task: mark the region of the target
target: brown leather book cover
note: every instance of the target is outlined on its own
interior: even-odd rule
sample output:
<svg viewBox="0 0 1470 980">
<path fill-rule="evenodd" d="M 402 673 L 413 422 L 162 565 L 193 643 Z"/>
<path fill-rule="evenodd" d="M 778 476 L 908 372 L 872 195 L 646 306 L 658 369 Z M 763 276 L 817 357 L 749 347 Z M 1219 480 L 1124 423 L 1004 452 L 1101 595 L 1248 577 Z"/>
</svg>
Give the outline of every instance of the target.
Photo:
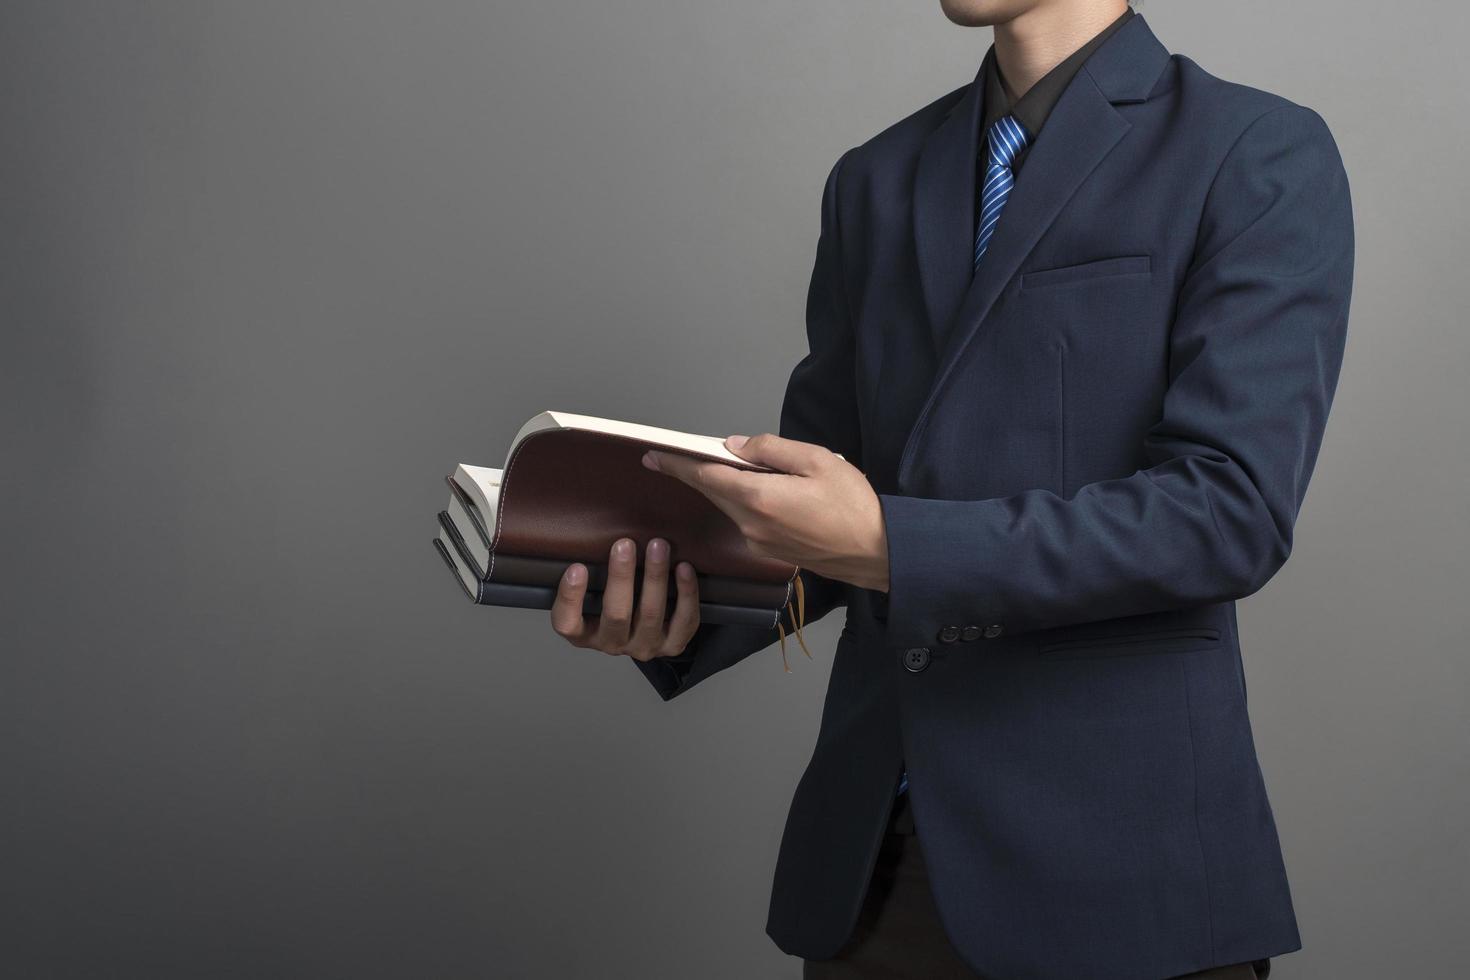
<svg viewBox="0 0 1470 980">
<path fill-rule="evenodd" d="M 504 471 L 492 534 L 491 579 L 495 553 L 603 564 L 614 541 L 626 535 L 643 545 L 654 536 L 670 541 L 672 562 L 688 560 L 700 574 L 790 585 L 797 571 L 796 565 L 751 551 L 734 523 L 705 497 L 676 478 L 644 468 L 640 458 L 649 447 L 672 453 L 668 446 L 620 435 L 565 428 L 534 431 L 514 446 Z"/>
</svg>

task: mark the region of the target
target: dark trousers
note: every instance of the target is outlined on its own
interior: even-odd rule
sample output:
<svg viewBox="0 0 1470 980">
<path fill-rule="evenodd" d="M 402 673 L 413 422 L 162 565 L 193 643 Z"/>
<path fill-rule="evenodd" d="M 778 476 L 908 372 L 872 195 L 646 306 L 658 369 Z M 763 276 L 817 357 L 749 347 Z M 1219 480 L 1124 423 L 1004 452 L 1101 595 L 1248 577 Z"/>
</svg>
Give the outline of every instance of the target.
<svg viewBox="0 0 1470 980">
<path fill-rule="evenodd" d="M 899 980 L 903 978 L 924 978 L 928 980 L 1004 980 L 1000 978 L 983 978 L 964 963 L 945 935 L 930 889 L 906 793 L 897 800 L 859 918 L 846 946 L 832 960 L 804 961 L 803 980 Z M 1193 973 L 1177 980 L 1262 980 L 1269 975 L 1269 960 L 1253 964 L 1236 964 Z"/>
</svg>

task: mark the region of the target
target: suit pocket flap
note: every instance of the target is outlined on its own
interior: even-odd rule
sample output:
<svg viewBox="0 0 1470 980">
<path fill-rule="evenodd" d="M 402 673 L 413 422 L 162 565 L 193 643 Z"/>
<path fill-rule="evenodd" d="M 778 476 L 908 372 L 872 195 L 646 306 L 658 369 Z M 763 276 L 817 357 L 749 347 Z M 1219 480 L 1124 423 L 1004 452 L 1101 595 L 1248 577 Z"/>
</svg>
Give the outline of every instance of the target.
<svg viewBox="0 0 1470 980">
<path fill-rule="evenodd" d="M 1110 257 L 1077 264 L 1023 273 L 1020 279 L 1021 289 L 1027 289 L 1057 285 L 1113 276 L 1149 274 L 1151 269 L 1151 259 L 1149 255 L 1131 255 Z"/>
<path fill-rule="evenodd" d="M 1039 656 L 1048 659 L 1066 659 L 1117 656 L 1161 652 L 1181 652 L 1186 650 L 1212 647 L 1219 642 L 1219 631 L 1209 627 L 1177 627 L 1140 632 L 1077 638 L 1044 644 L 1039 648 Z"/>
</svg>

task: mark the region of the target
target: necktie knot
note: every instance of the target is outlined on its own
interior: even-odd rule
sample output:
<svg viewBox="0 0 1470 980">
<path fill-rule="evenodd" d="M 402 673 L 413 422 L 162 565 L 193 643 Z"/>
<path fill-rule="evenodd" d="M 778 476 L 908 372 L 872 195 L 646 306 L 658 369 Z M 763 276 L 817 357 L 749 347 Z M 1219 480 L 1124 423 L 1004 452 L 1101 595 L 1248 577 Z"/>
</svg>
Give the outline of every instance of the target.
<svg viewBox="0 0 1470 980">
<path fill-rule="evenodd" d="M 1029 142 L 1030 136 L 1013 115 L 1006 115 L 996 120 L 991 126 L 987 134 L 990 165 L 1010 168 L 1016 156 Z"/>
</svg>

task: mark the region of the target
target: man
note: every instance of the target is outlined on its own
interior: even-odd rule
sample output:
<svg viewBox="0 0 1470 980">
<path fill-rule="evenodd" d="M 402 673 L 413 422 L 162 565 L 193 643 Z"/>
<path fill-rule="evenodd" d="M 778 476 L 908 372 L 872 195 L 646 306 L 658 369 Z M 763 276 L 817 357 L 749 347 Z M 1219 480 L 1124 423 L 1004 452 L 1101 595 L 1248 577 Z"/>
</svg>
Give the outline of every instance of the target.
<svg viewBox="0 0 1470 980">
<path fill-rule="evenodd" d="M 846 607 L 816 748 L 791 804 L 766 929 L 783 950 L 805 958 L 807 977 L 969 977 L 1086 980 L 1266 976 L 1269 958 L 1301 947 L 1284 868 L 1247 716 L 1234 601 L 1261 589 L 1286 559 L 1339 374 L 1352 280 L 1353 230 L 1348 182 L 1331 133 L 1317 112 L 1262 90 L 1221 80 L 1164 47 L 1124 0 L 944 0 L 952 21 L 995 28 L 977 78 L 843 154 L 827 178 L 806 318 L 810 351 L 791 372 L 777 436 L 729 437 L 730 449 L 781 474 L 752 473 L 663 453 L 644 462 L 701 490 L 735 521 L 755 549 L 800 565 L 808 621 Z M 667 543 L 648 542 L 640 609 L 630 608 L 636 553 L 630 540 L 614 547 L 601 620 L 580 617 L 585 568 L 569 567 L 552 625 L 573 643 L 631 656 L 666 700 L 774 642 L 776 631 L 698 624 L 692 569 L 676 563 L 677 602 L 665 624 Z"/>
</svg>

